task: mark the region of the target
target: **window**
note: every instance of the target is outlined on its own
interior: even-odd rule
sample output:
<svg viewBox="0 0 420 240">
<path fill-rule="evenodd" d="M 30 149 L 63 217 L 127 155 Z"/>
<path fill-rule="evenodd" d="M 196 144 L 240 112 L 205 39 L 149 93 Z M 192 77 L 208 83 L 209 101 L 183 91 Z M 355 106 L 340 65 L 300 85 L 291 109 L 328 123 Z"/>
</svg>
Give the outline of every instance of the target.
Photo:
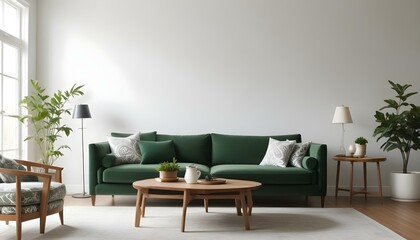
<svg viewBox="0 0 420 240">
<path fill-rule="evenodd" d="M 28 4 L 20 0 L 0 0 L 0 114 L 0 153 L 7 157 L 14 158 L 22 158 L 23 153 L 22 136 L 22 124 L 18 121 L 22 111 L 18 103 L 22 97 L 22 85 L 23 81 L 27 81 L 27 70 L 22 66 L 26 66 L 27 56 L 25 49 L 27 49 L 27 34 Z"/>
</svg>

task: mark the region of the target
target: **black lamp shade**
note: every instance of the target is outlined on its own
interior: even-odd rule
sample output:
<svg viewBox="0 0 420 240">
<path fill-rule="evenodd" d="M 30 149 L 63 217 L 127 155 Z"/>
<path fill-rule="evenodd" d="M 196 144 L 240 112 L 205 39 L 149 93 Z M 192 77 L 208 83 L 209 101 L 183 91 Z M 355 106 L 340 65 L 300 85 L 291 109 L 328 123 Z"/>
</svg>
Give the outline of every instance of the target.
<svg viewBox="0 0 420 240">
<path fill-rule="evenodd" d="M 73 115 L 72 117 L 77 119 L 90 118 L 91 118 L 90 109 L 89 111 L 89 106 L 86 104 L 78 104 L 80 105 L 75 105 L 74 112 L 73 110 Z"/>
</svg>

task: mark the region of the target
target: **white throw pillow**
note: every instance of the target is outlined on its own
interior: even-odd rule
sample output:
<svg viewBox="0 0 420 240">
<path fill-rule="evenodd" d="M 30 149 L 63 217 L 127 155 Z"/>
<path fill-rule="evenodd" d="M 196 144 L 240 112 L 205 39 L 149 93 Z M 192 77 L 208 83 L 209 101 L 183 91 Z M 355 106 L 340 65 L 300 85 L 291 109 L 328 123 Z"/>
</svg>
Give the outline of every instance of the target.
<svg viewBox="0 0 420 240">
<path fill-rule="evenodd" d="M 121 164 L 132 163 L 140 163 L 141 161 L 141 156 L 139 147 L 140 133 L 139 131 L 139 133 L 131 135 L 125 138 L 113 137 L 108 137 L 108 141 L 111 149 L 111 152 L 115 155 L 116 159 L 116 163 L 117 165 Z"/>
<path fill-rule="evenodd" d="M 308 150 L 310 145 L 310 142 L 306 142 L 308 143 L 301 143 L 295 144 L 289 161 L 291 166 L 302 168 L 302 161 Z"/>
<path fill-rule="evenodd" d="M 291 154 L 293 150 L 295 143 L 294 141 L 279 141 L 272 138 L 270 138 L 269 141 L 268 147 L 265 155 L 263 159 L 260 164 L 261 165 L 268 165 L 282 167 L 286 167 L 288 163 Z"/>
</svg>

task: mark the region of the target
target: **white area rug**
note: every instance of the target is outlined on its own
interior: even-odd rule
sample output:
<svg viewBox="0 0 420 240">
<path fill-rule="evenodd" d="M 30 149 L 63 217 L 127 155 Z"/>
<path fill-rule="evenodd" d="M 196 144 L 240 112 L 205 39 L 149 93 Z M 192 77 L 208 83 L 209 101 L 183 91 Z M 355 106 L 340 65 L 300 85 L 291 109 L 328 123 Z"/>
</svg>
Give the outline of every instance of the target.
<svg viewBox="0 0 420 240">
<path fill-rule="evenodd" d="M 212 239 L 310 239 L 403 239 L 398 234 L 351 208 L 265 208 L 255 207 L 250 218 L 251 230 L 247 232 L 244 227 L 243 216 L 237 216 L 235 207 L 209 207 L 209 213 L 205 213 L 203 207 L 189 207 L 187 213 L 185 233 L 180 233 L 180 227 L 182 207 L 146 207 L 146 217 L 141 219 L 140 228 L 134 228 L 135 207 L 100 206 L 92 207 L 88 206 L 80 207 L 65 207 L 64 213 L 65 225 L 60 225 L 58 215 L 52 215 L 47 218 L 46 234 L 39 234 L 39 220 L 33 220 L 23 223 L 23 239 L 138 239 L 190 239 L 195 240 Z M 8 226 L 0 222 L 0 240 L 15 239 L 15 227 L 13 222 Z"/>
</svg>

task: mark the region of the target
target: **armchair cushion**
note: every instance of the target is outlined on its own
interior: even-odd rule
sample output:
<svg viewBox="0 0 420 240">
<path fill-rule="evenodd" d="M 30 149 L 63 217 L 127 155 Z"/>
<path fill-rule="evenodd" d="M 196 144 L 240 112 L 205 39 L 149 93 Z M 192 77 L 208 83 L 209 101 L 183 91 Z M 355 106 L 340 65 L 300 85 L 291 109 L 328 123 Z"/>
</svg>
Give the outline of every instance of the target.
<svg viewBox="0 0 420 240">
<path fill-rule="evenodd" d="M 35 205 L 22 206 L 22 214 L 24 214 L 36 212 L 40 211 L 40 204 L 33 204 Z M 0 206 L 0 214 L 6 214 L 11 215 L 16 213 L 16 207 L 14 206 Z M 62 200 L 56 200 L 58 201 L 50 202 L 48 204 L 48 208 L 47 206 L 48 211 L 54 209 L 65 206 L 64 205 L 64 201 Z"/>
<path fill-rule="evenodd" d="M 12 169 L 26 171 L 26 168 L 22 165 L 11 159 L 6 158 L 1 155 L 0 156 L 0 168 Z M 16 180 L 16 176 L 12 174 L 4 173 L 0 173 L 0 179 L 5 183 L 14 183 Z M 21 181 L 24 182 L 37 182 L 38 180 L 37 176 L 33 176 L 30 175 L 26 176 L 22 176 Z"/>
<path fill-rule="evenodd" d="M 40 204 L 41 198 L 41 193 L 43 186 L 43 182 L 22 182 L 21 187 L 22 201 L 21 199 L 22 206 L 32 205 L 36 204 Z M 0 186 L 0 207 L 9 206 L 16 206 L 16 183 L 2 183 Z M 66 193 L 66 189 L 64 184 L 57 182 L 51 182 L 48 202 L 52 202 L 64 199 Z"/>
</svg>

